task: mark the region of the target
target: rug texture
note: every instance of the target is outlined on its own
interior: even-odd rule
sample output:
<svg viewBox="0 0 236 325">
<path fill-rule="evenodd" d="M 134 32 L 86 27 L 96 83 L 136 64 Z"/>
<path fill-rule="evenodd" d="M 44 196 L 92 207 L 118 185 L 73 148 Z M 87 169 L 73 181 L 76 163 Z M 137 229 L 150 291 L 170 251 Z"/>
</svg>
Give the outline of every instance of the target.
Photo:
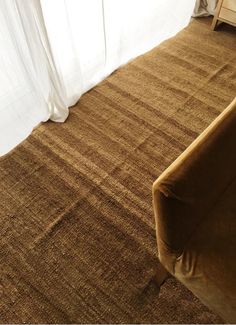
<svg viewBox="0 0 236 325">
<path fill-rule="evenodd" d="M 116 71 L 108 78 L 83 96 L 77 105 L 71 109 L 69 119 L 63 124 L 48 122 L 37 127 L 31 136 L 10 153 L 0 159 L 0 323 L 215 323 L 223 321 L 211 312 L 178 281 L 170 277 L 159 290 L 154 278 L 159 266 L 156 243 L 151 191 L 152 183 L 224 109 L 236 95 L 236 30 L 224 24 L 217 32 L 210 31 L 208 19 L 195 20 L 175 37 Z"/>
</svg>

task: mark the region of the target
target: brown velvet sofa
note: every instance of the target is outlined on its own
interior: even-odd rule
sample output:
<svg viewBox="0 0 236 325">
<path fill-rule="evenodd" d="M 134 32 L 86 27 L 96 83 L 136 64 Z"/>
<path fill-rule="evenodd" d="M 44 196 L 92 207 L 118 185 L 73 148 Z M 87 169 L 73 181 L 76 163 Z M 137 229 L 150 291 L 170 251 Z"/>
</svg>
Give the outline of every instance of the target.
<svg viewBox="0 0 236 325">
<path fill-rule="evenodd" d="M 219 315 L 227 322 L 236 324 L 236 98 L 220 115 L 185 151 L 156 181 L 153 186 L 153 199 L 157 231 L 157 238 L 159 258 L 166 270 L 178 279 L 198 297 L 202 302 Z"/>
</svg>

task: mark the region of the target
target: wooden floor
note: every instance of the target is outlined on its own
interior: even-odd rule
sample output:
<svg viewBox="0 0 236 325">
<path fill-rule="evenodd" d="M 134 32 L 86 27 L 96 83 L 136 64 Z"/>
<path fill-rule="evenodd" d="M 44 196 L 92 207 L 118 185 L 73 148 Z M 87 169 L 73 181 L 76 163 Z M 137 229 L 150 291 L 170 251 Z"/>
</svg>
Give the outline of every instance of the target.
<svg viewBox="0 0 236 325">
<path fill-rule="evenodd" d="M 236 95 L 236 29 L 222 25 L 217 32 L 210 31 L 209 19 L 193 20 L 188 28 L 143 56 L 138 58 L 115 72 L 107 79 L 83 96 L 78 105 L 72 108 L 68 120 L 63 124 L 48 122 L 37 128 L 30 137 L 9 154 L 0 159 L 0 323 L 216 323 L 222 321 L 205 307 L 181 284 L 171 277 L 163 286 L 160 291 L 154 280 L 158 267 L 154 220 L 152 207 L 151 188 L 153 182 L 161 173 L 223 110 Z"/>
</svg>

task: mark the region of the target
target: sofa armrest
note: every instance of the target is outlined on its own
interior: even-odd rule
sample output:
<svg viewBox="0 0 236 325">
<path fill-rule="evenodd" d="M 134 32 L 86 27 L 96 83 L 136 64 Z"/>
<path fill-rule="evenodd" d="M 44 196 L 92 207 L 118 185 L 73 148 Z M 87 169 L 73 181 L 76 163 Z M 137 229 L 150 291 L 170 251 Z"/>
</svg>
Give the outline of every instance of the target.
<svg viewBox="0 0 236 325">
<path fill-rule="evenodd" d="M 174 273 L 174 260 L 182 253 L 185 246 L 195 230 L 220 197 L 222 193 L 235 176 L 236 162 L 236 98 L 212 123 L 179 157 L 156 181 L 153 185 L 153 201 L 157 230 L 157 237 L 159 257 L 164 266 L 172 273 Z"/>
</svg>

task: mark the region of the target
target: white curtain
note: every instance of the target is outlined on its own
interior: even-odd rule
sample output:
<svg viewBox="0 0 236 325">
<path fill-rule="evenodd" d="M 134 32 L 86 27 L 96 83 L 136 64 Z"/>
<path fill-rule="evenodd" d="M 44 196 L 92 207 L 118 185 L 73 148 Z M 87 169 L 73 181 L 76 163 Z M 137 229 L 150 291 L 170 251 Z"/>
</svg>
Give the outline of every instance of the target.
<svg viewBox="0 0 236 325">
<path fill-rule="evenodd" d="M 44 26 L 40 2 L 35 0 L 25 1 L 27 0 L 0 0 L 0 155 L 5 154 L 27 136 L 37 124 L 50 118 L 54 121 L 64 121 L 68 114 L 68 109 L 64 100 L 64 91 L 57 72 L 51 52 Z"/>
<path fill-rule="evenodd" d="M 196 0 L 196 2 L 194 10 L 193 17 L 200 17 L 205 16 L 214 15 L 215 9 L 217 5 L 218 0 Z"/>
<path fill-rule="evenodd" d="M 33 128 L 41 122 L 50 119 L 59 122 L 65 121 L 68 115 L 68 107 L 76 103 L 82 93 L 94 86 L 118 67 L 135 57 L 147 51 L 178 32 L 188 24 L 195 5 L 195 0 L 50 0 L 0 0 L 0 155 L 5 154 L 30 134 Z"/>
</svg>

